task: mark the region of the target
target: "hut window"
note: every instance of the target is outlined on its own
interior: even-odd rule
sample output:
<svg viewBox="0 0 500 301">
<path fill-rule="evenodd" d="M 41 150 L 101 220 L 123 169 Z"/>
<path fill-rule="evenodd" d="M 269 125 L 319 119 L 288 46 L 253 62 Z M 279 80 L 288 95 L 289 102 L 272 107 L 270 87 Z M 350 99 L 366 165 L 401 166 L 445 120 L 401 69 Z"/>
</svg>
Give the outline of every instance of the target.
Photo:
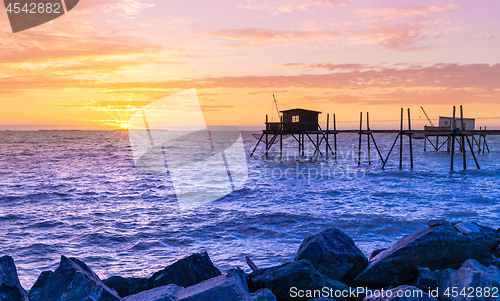
<svg viewBox="0 0 500 301">
<path fill-rule="evenodd" d="M 295 115 L 293 116 L 292 117 L 292 122 L 299 122 L 299 115 Z"/>
</svg>

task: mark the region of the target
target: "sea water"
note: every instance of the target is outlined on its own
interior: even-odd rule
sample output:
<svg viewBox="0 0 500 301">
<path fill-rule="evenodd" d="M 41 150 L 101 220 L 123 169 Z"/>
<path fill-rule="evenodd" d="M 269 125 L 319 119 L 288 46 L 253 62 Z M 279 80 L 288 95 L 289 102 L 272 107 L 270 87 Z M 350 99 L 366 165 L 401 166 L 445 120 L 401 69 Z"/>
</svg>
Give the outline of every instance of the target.
<svg viewBox="0 0 500 301">
<path fill-rule="evenodd" d="M 315 149 L 308 145 L 305 156 L 299 156 L 297 142 L 292 136 L 283 141 L 284 155 L 280 160 L 279 143 L 272 146 L 268 158 L 263 157 L 263 144 L 250 159 L 249 154 L 257 141 L 250 132 L 242 132 L 247 155 L 248 178 L 243 188 L 217 200 L 196 208 L 180 211 L 168 173 L 148 174 L 135 169 L 127 131 L 2 131 L 0 135 L 0 254 L 14 257 L 22 284 L 29 289 L 41 271 L 56 269 L 61 255 L 82 259 L 103 279 L 113 275 L 144 277 L 191 253 L 206 250 L 216 265 L 222 270 L 238 266 L 250 271 L 243 259 L 248 255 L 260 267 L 267 267 L 291 261 L 303 238 L 328 228 L 337 227 L 352 237 L 360 249 L 368 256 L 372 250 L 386 247 L 401 237 L 425 228 L 427 220 L 439 218 L 454 220 L 473 221 L 496 228 L 500 227 L 500 138 L 488 137 L 487 142 L 491 152 L 477 155 L 481 169 L 477 170 L 471 154 L 467 152 L 467 171 L 462 171 L 462 154 L 455 153 L 455 172 L 449 172 L 450 158 L 445 146 L 437 153 L 428 145 L 427 152 L 423 152 L 423 140 L 413 140 L 414 170 L 410 171 L 408 139 L 404 138 L 403 171 L 399 170 L 399 144 L 394 148 L 384 171 L 376 149 L 371 145 L 372 165 L 368 164 L 365 136 L 363 142 L 361 165 L 358 166 L 358 136 L 354 134 L 339 134 L 337 160 L 330 154 L 327 162 L 323 143 L 319 160 L 309 160 Z M 376 134 L 375 138 L 384 160 L 397 134 Z"/>
</svg>

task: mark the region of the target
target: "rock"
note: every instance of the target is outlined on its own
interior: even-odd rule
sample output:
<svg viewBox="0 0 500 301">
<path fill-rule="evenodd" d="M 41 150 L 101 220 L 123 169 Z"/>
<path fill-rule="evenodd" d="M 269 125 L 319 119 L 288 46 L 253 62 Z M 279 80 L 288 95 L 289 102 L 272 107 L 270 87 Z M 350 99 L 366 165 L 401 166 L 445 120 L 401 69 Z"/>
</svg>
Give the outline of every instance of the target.
<svg viewBox="0 0 500 301">
<path fill-rule="evenodd" d="M 140 293 L 128 296 L 123 299 L 125 301 L 177 301 L 175 296 L 180 287 L 174 284 L 169 284 L 171 285 L 164 286 L 141 292 Z"/>
<path fill-rule="evenodd" d="M 500 267 L 500 259 L 496 257 L 491 253 L 490 253 L 485 256 L 477 260 L 479 263 L 487 267 L 493 265 Z"/>
<path fill-rule="evenodd" d="M 41 292 L 42 288 L 45 284 L 48 279 L 53 272 L 51 271 L 43 271 L 39 276 L 29 291 L 28 295 L 30 300 L 40 300 L 41 296 Z"/>
<path fill-rule="evenodd" d="M 434 270 L 457 267 L 461 265 L 466 259 L 477 259 L 486 255 L 497 244 L 499 240 L 496 235 L 496 230 L 478 225 L 479 233 L 472 232 L 467 235 L 462 234 L 454 226 L 446 225 L 440 225 L 432 228 L 427 228 L 418 233 L 404 237 L 376 256 L 370 261 L 368 265 L 358 276 L 355 280 L 375 286 L 380 287 L 403 284 L 409 282 L 418 275 L 417 267 L 425 267 Z"/>
<path fill-rule="evenodd" d="M 306 260 L 301 260 L 290 263 L 287 263 L 280 266 L 257 270 L 253 272 L 248 276 L 248 280 L 250 291 L 254 291 L 258 289 L 265 288 L 270 289 L 279 300 L 307 300 L 316 296 L 300 298 L 298 292 L 302 291 L 306 297 L 315 290 L 321 290 L 325 287 L 339 291 L 349 290 L 348 286 L 340 282 L 330 279 L 318 272 L 310 262 Z M 337 300 L 345 300 L 342 297 Z"/>
<path fill-rule="evenodd" d="M 451 223 L 446 220 L 442 219 L 438 219 L 434 220 L 431 220 L 427 222 L 427 225 L 432 228 L 440 225 L 451 225 Z"/>
<path fill-rule="evenodd" d="M 181 289 L 178 291 L 176 296 L 178 301 L 243 301 L 248 300 L 257 301 L 271 301 L 276 300 L 275 296 L 268 290 L 261 290 L 256 292 L 252 295 L 249 294 L 249 290 L 246 281 L 246 274 L 240 269 L 231 269 L 224 275 L 219 276 L 190 287 Z"/>
<path fill-rule="evenodd" d="M 438 283 L 437 279 L 436 274 L 429 269 L 427 268 L 418 268 L 418 272 L 419 272 L 418 276 L 414 283 L 414 286 L 426 292 L 429 292 L 430 290 L 434 290 L 438 287 Z"/>
<path fill-rule="evenodd" d="M 240 269 L 232 269 L 223 275 L 212 278 L 195 285 L 185 288 L 172 284 L 145 291 L 138 294 L 126 297 L 123 301 L 202 301 L 276 301 L 275 297 L 270 290 L 266 289 L 260 290 L 252 294 L 249 293 L 248 286 L 246 282 L 246 274 Z"/>
<path fill-rule="evenodd" d="M 250 258 L 249 256 L 245 256 L 246 262 L 248 265 L 252 270 L 253 271 L 260 269 L 255 265 L 255 264 Z"/>
<path fill-rule="evenodd" d="M 253 293 L 251 293 L 248 299 L 248 301 L 275 301 L 277 300 L 275 296 L 272 292 L 272 291 L 266 288 L 262 289 L 260 289 Z"/>
<path fill-rule="evenodd" d="M 19 281 L 15 264 L 13 258 L 9 256 L 4 256 L 0 258 L 0 301 L 28 301 L 28 294 L 21 285 Z"/>
<path fill-rule="evenodd" d="M 493 251 L 493 255 L 498 258 L 500 258 L 500 246 L 499 246 Z"/>
<path fill-rule="evenodd" d="M 373 296 L 367 293 L 367 297 L 364 298 L 364 301 L 387 301 L 391 300 L 396 301 L 436 301 L 438 300 L 430 296 L 425 292 L 417 288 L 412 286 L 404 285 L 405 286 L 400 286 L 392 289 L 381 291 L 377 294 L 372 290 Z"/>
<path fill-rule="evenodd" d="M 445 301 L 478 300 L 493 300 L 498 299 L 490 295 L 488 296 L 485 295 L 485 288 L 488 287 L 492 293 L 494 287 L 495 289 L 500 295 L 500 268 L 495 266 L 485 267 L 476 261 L 471 259 L 466 261 L 458 270 L 447 269 L 435 272 L 437 276 L 439 285 L 439 297 Z M 457 294 L 456 296 L 452 296 L 453 293 L 452 288 L 456 288 Z M 482 292 L 481 296 L 477 295 L 479 288 Z M 471 297 L 467 296 L 470 292 Z M 464 295 L 460 293 L 464 291 Z"/>
<path fill-rule="evenodd" d="M 454 225 L 454 227 L 462 233 L 466 235 L 473 233 L 480 233 L 481 230 L 480 229 L 478 226 L 478 225 L 470 223 L 459 223 Z"/>
<path fill-rule="evenodd" d="M 68 258 L 61 256 L 60 265 L 45 281 L 37 297 L 29 300 L 32 301 L 59 301 L 82 300 L 105 301 L 117 301 L 121 299 L 115 291 L 106 286 L 92 270 L 83 262 L 75 258 Z"/>
<path fill-rule="evenodd" d="M 148 280 L 147 289 L 151 289 L 156 287 L 163 286 L 170 284 L 175 284 L 182 287 L 188 287 L 214 277 L 220 276 L 221 272 L 213 265 L 206 251 L 200 253 L 196 253 L 180 260 L 162 270 L 155 273 Z"/>
<path fill-rule="evenodd" d="M 319 272 L 331 279 L 344 282 L 349 283 L 366 267 L 368 260 L 360 250 L 356 246 L 353 240 L 339 229 L 333 228 L 321 232 L 305 239 L 300 246 L 295 259 L 297 261 L 304 259 L 309 261 Z"/>
<path fill-rule="evenodd" d="M 109 278 L 104 280 L 103 279 L 103 283 L 110 288 L 114 289 L 120 297 L 127 297 L 125 296 L 133 295 L 146 290 L 147 283 L 148 279 L 146 278 L 133 278 L 135 277 L 126 278 L 119 276 L 113 276 Z"/>
<path fill-rule="evenodd" d="M 370 260 L 379 254 L 387 249 L 388 248 L 382 248 L 384 249 L 379 249 L 372 251 L 372 253 L 370 255 L 369 260 Z"/>
</svg>

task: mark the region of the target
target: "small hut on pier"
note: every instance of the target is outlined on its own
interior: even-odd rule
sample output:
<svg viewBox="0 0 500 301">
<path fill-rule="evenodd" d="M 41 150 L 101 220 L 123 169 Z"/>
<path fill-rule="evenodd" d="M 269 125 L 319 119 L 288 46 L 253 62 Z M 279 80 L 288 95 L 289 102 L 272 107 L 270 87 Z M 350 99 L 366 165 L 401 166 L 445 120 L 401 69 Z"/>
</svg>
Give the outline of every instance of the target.
<svg viewBox="0 0 500 301">
<path fill-rule="evenodd" d="M 281 128 L 283 132 L 289 133 L 293 133 L 297 134 L 303 132 L 311 131 L 315 131 L 319 130 L 319 125 L 318 116 L 321 112 L 310 110 L 303 109 L 299 108 L 279 111 L 282 115 L 281 122 L 268 122 L 266 129 L 268 131 L 279 131 Z"/>
</svg>

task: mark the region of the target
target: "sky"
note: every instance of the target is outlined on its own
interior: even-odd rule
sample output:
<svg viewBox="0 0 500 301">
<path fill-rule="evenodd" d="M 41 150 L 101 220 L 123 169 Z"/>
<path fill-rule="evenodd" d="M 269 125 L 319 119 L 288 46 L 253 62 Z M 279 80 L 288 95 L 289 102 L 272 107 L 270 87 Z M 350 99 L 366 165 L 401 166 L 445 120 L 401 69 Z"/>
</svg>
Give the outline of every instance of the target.
<svg viewBox="0 0 500 301">
<path fill-rule="evenodd" d="M 349 129 L 359 127 L 359 112 L 370 112 L 371 128 L 398 128 L 401 107 L 412 109 L 413 128 L 422 128 L 427 122 L 419 106 L 423 106 L 435 124 L 439 116 L 451 116 L 453 105 L 463 105 L 465 117 L 476 117 L 476 127 L 500 128 L 500 34 L 500 1 L 417 1 L 279 0 L 149 1 L 127 0 L 80 0 L 79 4 L 67 14 L 40 26 L 13 34 L 3 6 L 0 13 L 0 129 L 117 129 L 141 108 L 167 96 L 190 89 L 196 89 L 206 124 L 263 127 L 266 113 L 273 121 L 278 117 L 273 102 L 274 93 L 280 110 L 299 107 L 323 112 L 320 118 L 324 124 L 327 114 L 335 114 L 339 129 Z"/>
</svg>

